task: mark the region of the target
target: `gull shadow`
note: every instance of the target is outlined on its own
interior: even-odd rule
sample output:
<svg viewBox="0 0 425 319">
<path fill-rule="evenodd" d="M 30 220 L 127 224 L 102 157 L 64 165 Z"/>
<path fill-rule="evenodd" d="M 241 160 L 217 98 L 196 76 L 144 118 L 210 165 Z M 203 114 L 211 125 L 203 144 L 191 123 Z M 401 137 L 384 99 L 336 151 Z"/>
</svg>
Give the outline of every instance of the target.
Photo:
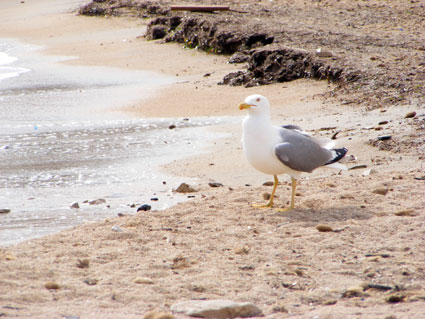
<svg viewBox="0 0 425 319">
<path fill-rule="evenodd" d="M 343 207 L 317 208 L 318 209 L 310 208 L 296 208 L 290 211 L 286 212 L 275 212 L 275 216 L 285 217 L 288 221 L 292 222 L 319 223 L 324 223 L 337 222 L 351 220 L 366 220 L 371 218 L 376 215 L 366 208 L 362 208 L 353 206 L 347 206 Z"/>
</svg>

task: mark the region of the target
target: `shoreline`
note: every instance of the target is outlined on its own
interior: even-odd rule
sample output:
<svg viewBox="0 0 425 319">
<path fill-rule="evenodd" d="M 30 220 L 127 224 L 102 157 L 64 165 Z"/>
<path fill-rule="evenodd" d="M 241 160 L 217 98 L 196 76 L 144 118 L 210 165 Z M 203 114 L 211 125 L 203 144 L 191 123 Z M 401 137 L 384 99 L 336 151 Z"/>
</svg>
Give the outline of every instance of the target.
<svg viewBox="0 0 425 319">
<path fill-rule="evenodd" d="M 170 313 L 166 318 L 189 319 L 186 315 L 171 313 L 172 306 L 181 301 L 226 299 L 257 304 L 267 319 L 319 317 L 373 318 L 395 316 L 399 319 L 421 319 L 425 297 L 425 278 L 423 274 L 423 220 L 425 213 L 423 173 L 425 168 L 420 141 L 425 111 L 421 106 L 391 106 L 371 111 L 357 105 L 343 105 L 325 100 L 322 94 L 328 91 L 328 82 L 307 80 L 247 88 L 215 85 L 222 76 L 237 67 L 226 63 L 227 58 L 184 49 L 176 44 L 160 44 L 139 39 L 144 27 L 134 20 L 88 18 L 65 12 L 70 5 L 84 2 L 77 0 L 61 0 L 57 7 L 51 7 L 48 0 L 39 0 L 36 4 L 7 2 L 12 8 L 5 10 L 5 20 L 0 21 L 0 38 L 7 32 L 1 26 L 20 16 L 8 33 L 46 45 L 44 53 L 56 55 L 80 55 L 80 59 L 66 62 L 72 64 L 104 65 L 130 69 L 157 68 L 161 73 L 181 76 L 182 82 L 164 88 L 149 100 L 125 106 L 123 110 L 137 117 L 177 117 L 181 118 L 227 116 L 236 121 L 212 129 L 222 135 L 203 154 L 173 161 L 160 169 L 173 176 L 197 179 L 195 198 L 167 209 L 128 214 L 78 226 L 61 232 L 0 249 L 0 271 L 8 276 L 0 280 L 0 313 L 6 316 L 41 318 L 52 317 L 137 319 L 151 311 Z M 275 124 L 293 123 L 318 136 L 336 136 L 337 145 L 349 148 L 348 172 L 318 170 L 301 178 L 297 189 L 295 210 L 283 213 L 270 209 L 259 210 L 251 207 L 250 203 L 263 201 L 272 188 L 262 184 L 272 178 L 255 171 L 244 158 L 240 143 L 240 119 L 245 114 L 236 107 L 251 93 L 260 93 L 268 97 L 272 105 L 272 119 Z M 287 206 L 291 184 L 282 176 L 276 195 L 277 207 Z M 389 141 L 379 142 L 377 136 L 392 135 Z M 209 187 L 208 182 L 222 183 L 224 187 Z M 332 231 L 322 233 L 320 225 L 326 225 Z M 417 112 L 413 117 L 405 117 L 411 111 Z M 172 51 L 175 60 L 166 59 Z"/>
</svg>

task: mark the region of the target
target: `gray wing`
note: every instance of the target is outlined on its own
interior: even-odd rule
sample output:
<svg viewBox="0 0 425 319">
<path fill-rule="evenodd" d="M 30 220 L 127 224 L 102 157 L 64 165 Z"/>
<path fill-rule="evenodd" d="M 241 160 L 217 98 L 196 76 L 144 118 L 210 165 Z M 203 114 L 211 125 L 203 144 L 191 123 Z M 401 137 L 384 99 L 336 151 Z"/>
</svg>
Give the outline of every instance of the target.
<svg viewBox="0 0 425 319">
<path fill-rule="evenodd" d="M 332 159 L 332 152 L 329 150 L 320 146 L 314 138 L 308 136 L 293 130 L 289 130 L 281 127 L 280 134 L 283 142 L 275 146 L 275 153 L 279 159 L 281 161 L 287 166 L 295 170 L 305 172 L 311 172 L 315 169 L 325 164 Z"/>
</svg>

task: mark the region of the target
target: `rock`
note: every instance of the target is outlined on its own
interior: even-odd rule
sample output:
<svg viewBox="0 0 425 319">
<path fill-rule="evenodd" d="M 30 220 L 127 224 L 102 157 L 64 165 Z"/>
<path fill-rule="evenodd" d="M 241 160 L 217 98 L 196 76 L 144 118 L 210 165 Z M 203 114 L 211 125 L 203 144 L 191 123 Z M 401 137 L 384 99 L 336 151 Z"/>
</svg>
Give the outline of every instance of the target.
<svg viewBox="0 0 425 319">
<path fill-rule="evenodd" d="M 219 299 L 215 300 L 192 300 L 180 302 L 171 306 L 171 311 L 178 313 L 182 313 L 191 317 L 214 318 L 218 319 L 233 318 L 239 317 L 244 318 L 262 316 L 262 310 L 252 303 L 246 302 L 240 303 L 229 300 L 224 300 Z"/>
<path fill-rule="evenodd" d="M 174 258 L 173 259 L 173 264 L 171 265 L 171 269 L 181 269 L 185 268 L 190 267 L 190 265 L 188 259 L 185 257 L 180 255 Z"/>
<path fill-rule="evenodd" d="M 207 184 L 209 185 L 209 186 L 213 188 L 219 187 L 223 187 L 223 184 L 221 183 L 215 182 L 211 182 Z"/>
<path fill-rule="evenodd" d="M 173 319 L 175 318 L 172 313 L 158 310 L 155 309 L 146 313 L 143 318 L 146 319 Z"/>
<path fill-rule="evenodd" d="M 333 55 L 330 51 L 322 50 L 321 48 L 317 48 L 315 52 L 316 56 L 321 57 L 332 57 Z"/>
<path fill-rule="evenodd" d="M 235 254 L 248 254 L 250 250 L 250 247 L 246 245 L 242 247 L 240 247 L 235 249 Z"/>
<path fill-rule="evenodd" d="M 397 294 L 393 294 L 389 296 L 384 300 L 388 303 L 396 303 L 403 302 L 405 298 L 405 295 Z"/>
<path fill-rule="evenodd" d="M 83 280 L 83 282 L 90 286 L 96 285 L 98 282 L 98 280 L 93 278 L 90 278 Z"/>
<path fill-rule="evenodd" d="M 167 26 L 163 25 L 155 25 L 150 28 L 150 31 L 149 38 L 153 40 L 161 39 L 165 37 L 167 33 Z"/>
<path fill-rule="evenodd" d="M 101 204 L 106 203 L 106 200 L 104 199 L 95 199 L 97 200 L 92 200 L 88 202 L 91 205 L 97 205 Z"/>
<path fill-rule="evenodd" d="M 381 136 L 379 136 L 376 138 L 380 141 L 383 141 L 392 139 L 392 136 L 390 135 L 385 135 Z"/>
<path fill-rule="evenodd" d="M 111 231 L 118 232 L 123 232 L 123 231 L 119 226 L 115 225 L 111 227 Z"/>
<path fill-rule="evenodd" d="M 154 282 L 151 278 L 145 277 L 137 277 L 136 279 L 135 277 L 134 283 L 139 284 L 153 284 Z"/>
<path fill-rule="evenodd" d="M 70 204 L 70 208 L 73 209 L 79 209 L 80 207 L 78 202 L 74 202 Z"/>
<path fill-rule="evenodd" d="M 58 284 L 55 282 L 49 281 L 51 282 L 46 282 L 44 286 L 45 286 L 46 289 L 53 290 L 58 290 L 60 288 Z"/>
<path fill-rule="evenodd" d="M 248 61 L 250 56 L 249 55 L 242 52 L 236 52 L 230 57 L 229 62 L 230 64 L 243 63 Z"/>
<path fill-rule="evenodd" d="M 367 176 L 369 175 L 378 173 L 378 171 L 376 169 L 372 168 L 365 170 L 362 174 L 362 176 Z"/>
<path fill-rule="evenodd" d="M 417 214 L 414 209 L 411 209 L 407 210 L 402 210 L 394 213 L 394 215 L 399 216 L 417 216 Z"/>
<path fill-rule="evenodd" d="M 76 265 L 79 268 L 89 268 L 90 260 L 88 259 L 78 259 Z"/>
<path fill-rule="evenodd" d="M 168 128 L 171 130 L 176 128 L 176 125 L 175 124 L 171 124 L 171 126 L 170 124 Z"/>
<path fill-rule="evenodd" d="M 381 121 L 377 124 L 380 125 L 385 125 L 389 123 L 387 120 L 383 120 L 385 121 Z"/>
<path fill-rule="evenodd" d="M 9 209 L 0 209 L 0 214 L 6 214 L 11 212 L 11 210 Z"/>
<path fill-rule="evenodd" d="M 142 211 L 147 211 L 151 210 L 151 206 L 147 204 L 144 204 L 142 205 L 137 208 L 137 212 Z"/>
<path fill-rule="evenodd" d="M 332 232 L 333 230 L 333 228 L 331 226 L 323 224 L 320 224 L 316 226 L 316 229 L 320 232 Z"/>
<path fill-rule="evenodd" d="M 414 111 L 410 111 L 412 112 L 408 112 L 405 116 L 405 118 L 412 118 L 416 116 L 416 112 Z"/>
<path fill-rule="evenodd" d="M 388 193 L 389 189 L 387 188 L 378 188 L 374 190 L 371 192 L 375 194 L 384 195 L 384 196 Z"/>
<path fill-rule="evenodd" d="M 197 192 L 197 190 L 185 183 L 181 183 L 177 189 L 175 189 L 176 192 L 181 193 L 186 193 Z"/>
<path fill-rule="evenodd" d="M 347 289 L 342 293 L 342 297 L 346 298 L 359 297 L 364 295 L 364 291 L 363 287 L 357 286 L 359 287 L 355 286 L 357 287 L 350 287 Z"/>
</svg>

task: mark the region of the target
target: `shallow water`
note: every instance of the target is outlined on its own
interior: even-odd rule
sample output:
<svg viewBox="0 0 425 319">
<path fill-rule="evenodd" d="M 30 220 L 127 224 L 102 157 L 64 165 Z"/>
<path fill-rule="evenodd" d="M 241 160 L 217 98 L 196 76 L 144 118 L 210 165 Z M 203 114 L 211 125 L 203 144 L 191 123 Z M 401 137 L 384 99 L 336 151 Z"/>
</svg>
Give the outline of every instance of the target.
<svg viewBox="0 0 425 319">
<path fill-rule="evenodd" d="M 223 123 L 226 119 L 210 118 L 170 119 L 137 119 L 116 111 L 117 107 L 148 96 L 165 84 L 171 83 L 176 80 L 147 72 L 118 70 L 110 68 L 66 66 L 58 63 L 61 59 L 38 55 L 34 48 L 9 40 L 0 41 L 9 57 L 18 57 L 7 62 L 7 67 L 29 70 L 3 79 L 0 84 L 0 208 L 12 209 L 10 214 L 0 214 L 0 245 L 8 245 L 61 230 L 84 222 L 115 216 L 119 213 L 135 213 L 138 204 L 148 203 L 155 209 L 162 209 L 186 198 L 172 193 L 171 189 L 177 186 L 183 180 L 161 174 L 158 169 L 161 165 L 184 156 L 198 154 L 204 150 L 208 140 L 212 139 L 211 133 L 206 132 L 205 126 Z M 84 202 L 100 198 L 106 199 L 106 204 L 92 205 Z M 69 209 L 71 202 L 78 202 L 81 209 Z M 170 124 L 177 126 L 174 130 L 169 129 Z"/>
</svg>

